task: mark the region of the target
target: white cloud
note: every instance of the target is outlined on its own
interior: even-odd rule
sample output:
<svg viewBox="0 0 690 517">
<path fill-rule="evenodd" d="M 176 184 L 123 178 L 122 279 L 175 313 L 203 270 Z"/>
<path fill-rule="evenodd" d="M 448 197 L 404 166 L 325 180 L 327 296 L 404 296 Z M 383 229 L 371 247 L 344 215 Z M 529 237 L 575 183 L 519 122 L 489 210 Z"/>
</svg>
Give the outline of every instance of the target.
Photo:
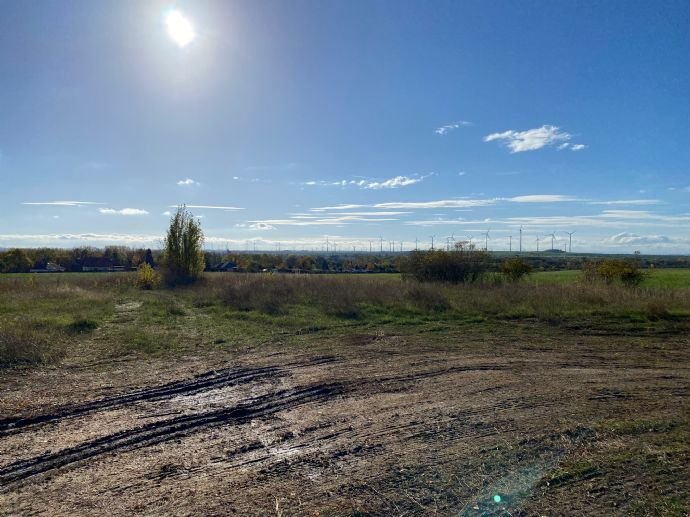
<svg viewBox="0 0 690 517">
<path fill-rule="evenodd" d="M 370 182 L 365 185 L 364 188 L 377 190 L 378 189 L 389 189 L 402 187 L 412 185 L 420 182 L 424 180 L 427 176 L 417 177 L 416 178 L 404 176 L 397 176 L 381 182 Z"/>
<path fill-rule="evenodd" d="M 594 205 L 653 205 L 661 203 L 659 200 L 649 199 L 634 199 L 632 200 L 622 200 L 600 201 L 594 201 L 588 203 Z"/>
<path fill-rule="evenodd" d="M 587 148 L 587 146 L 583 144 L 573 144 L 570 146 L 570 150 L 573 151 L 578 151 L 583 150 Z"/>
<path fill-rule="evenodd" d="M 262 231 L 274 230 L 277 228 L 271 224 L 267 224 L 263 222 L 257 222 L 247 226 L 251 229 Z"/>
<path fill-rule="evenodd" d="M 309 210 L 318 212 L 322 211 L 343 210 L 355 209 L 365 207 L 368 205 L 354 204 L 340 204 L 340 205 L 321 207 L 313 208 Z"/>
<path fill-rule="evenodd" d="M 507 198 L 508 201 L 519 203 L 541 203 L 564 202 L 576 201 L 579 199 L 568 196 L 562 195 L 526 195 L 522 196 L 516 196 L 511 198 Z"/>
<path fill-rule="evenodd" d="M 557 126 L 547 125 L 541 127 L 522 131 L 509 130 L 501 133 L 492 133 L 483 138 L 485 142 L 498 141 L 504 141 L 505 145 L 510 148 L 512 153 L 538 150 L 547 146 L 552 146 L 560 143 L 559 148 L 566 148 L 562 145 L 571 139 L 572 135 L 566 132 L 560 130 Z"/>
<path fill-rule="evenodd" d="M 340 187 L 357 187 L 363 189 L 377 190 L 386 189 L 393 189 L 413 185 L 421 182 L 435 173 L 430 173 L 422 176 L 405 176 L 401 175 L 385 180 L 374 180 L 368 179 L 348 180 L 345 179 L 332 182 L 322 181 L 308 181 L 303 184 L 309 186 Z"/>
<path fill-rule="evenodd" d="M 440 135 L 444 135 L 450 132 L 463 126 L 468 126 L 472 123 L 468 121 L 461 121 L 463 120 L 444 125 L 435 129 L 433 133 Z"/>
<path fill-rule="evenodd" d="M 40 205 L 57 206 L 74 207 L 78 207 L 90 205 L 99 205 L 104 204 L 99 202 L 79 201 L 52 201 L 50 202 L 25 202 L 21 204 L 26 205 Z"/>
<path fill-rule="evenodd" d="M 465 176 L 466 174 L 466 172 L 462 171 L 460 172 L 458 172 L 458 176 Z"/>
<path fill-rule="evenodd" d="M 645 235 L 643 236 L 628 232 L 624 232 L 612 236 L 609 240 L 611 244 L 622 245 L 644 245 L 663 244 L 680 243 L 681 239 L 675 239 L 665 235 Z M 684 239 L 685 243 L 687 243 L 687 239 Z"/>
<path fill-rule="evenodd" d="M 219 210 L 228 211 L 244 210 L 244 208 L 235 207 L 229 206 L 204 205 L 203 205 L 186 205 L 187 208 L 211 209 L 215 209 Z M 178 205 L 169 205 L 170 208 L 177 208 Z"/>
<path fill-rule="evenodd" d="M 168 211 L 164 211 L 161 215 L 166 216 L 170 216 L 172 215 L 171 211 L 167 210 Z"/>
<path fill-rule="evenodd" d="M 446 208 L 466 208 L 488 206 L 495 204 L 495 200 L 461 199 L 451 199 L 449 200 L 442 200 L 422 202 L 395 202 L 379 203 L 371 206 L 375 208 L 390 209 L 423 209 Z"/>
<path fill-rule="evenodd" d="M 187 178 L 183 180 L 179 180 L 176 185 L 183 186 L 198 186 L 201 184 L 200 183 L 190 178 Z"/>
<path fill-rule="evenodd" d="M 314 216 L 295 216 L 291 218 L 285 219 L 254 220 L 248 222 L 256 224 L 262 224 L 274 226 L 305 226 L 346 225 L 356 223 L 364 223 L 371 222 L 375 223 L 396 221 L 400 220 L 398 218 L 384 217 L 370 217 L 354 215 L 345 215 L 341 214 L 335 215 L 324 215 L 318 217 Z"/>
<path fill-rule="evenodd" d="M 145 210 L 134 208 L 124 208 L 120 210 L 109 208 L 100 208 L 99 212 L 103 214 L 110 215 L 136 216 L 139 215 L 147 215 L 150 213 Z"/>
<path fill-rule="evenodd" d="M 110 243 L 116 242 L 119 243 L 151 243 L 160 242 L 162 236 L 156 235 L 117 234 L 83 233 L 79 234 L 63 233 L 65 234 L 0 234 L 0 242 L 19 242 L 30 243 L 39 245 L 49 243 L 68 243 L 71 247 L 75 241 L 89 242 Z"/>
</svg>

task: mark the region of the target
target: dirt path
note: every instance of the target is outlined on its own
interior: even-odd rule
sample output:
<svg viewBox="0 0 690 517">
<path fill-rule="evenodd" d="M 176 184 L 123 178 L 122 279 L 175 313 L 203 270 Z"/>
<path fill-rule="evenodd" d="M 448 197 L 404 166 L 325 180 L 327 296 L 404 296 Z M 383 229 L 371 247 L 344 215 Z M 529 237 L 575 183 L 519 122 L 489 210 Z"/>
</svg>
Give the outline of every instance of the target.
<svg viewBox="0 0 690 517">
<path fill-rule="evenodd" d="M 38 372 L 6 379 L 13 408 L 26 399 L 25 407 L 0 417 L 0 513 L 42 515 L 144 514 L 153 515 L 351 515 L 360 514 L 413 515 L 488 515 L 550 513 L 629 513 L 668 503 L 688 491 L 688 434 L 690 355 L 685 339 L 638 343 L 595 336 L 577 336 L 555 340 L 492 336 L 431 345 L 426 337 L 364 336 L 345 337 L 343 344 L 323 344 L 307 352 L 281 348 L 131 365 L 125 372 L 72 369 L 49 375 Z M 106 383 L 114 393 L 98 397 L 84 396 Z M 42 380 L 39 403 L 31 395 Z M 48 387 L 56 392 L 51 404 Z"/>
</svg>

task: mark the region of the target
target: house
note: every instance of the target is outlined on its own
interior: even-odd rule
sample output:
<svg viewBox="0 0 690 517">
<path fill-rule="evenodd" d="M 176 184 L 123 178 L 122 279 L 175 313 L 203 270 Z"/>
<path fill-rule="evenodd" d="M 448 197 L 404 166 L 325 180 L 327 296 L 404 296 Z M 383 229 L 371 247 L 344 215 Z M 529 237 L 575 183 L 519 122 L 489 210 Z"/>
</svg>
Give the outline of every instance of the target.
<svg viewBox="0 0 690 517">
<path fill-rule="evenodd" d="M 235 272 L 239 270 L 236 263 L 231 261 L 220 263 L 215 265 L 210 268 L 211 271 L 224 272 Z"/>
<path fill-rule="evenodd" d="M 37 263 L 35 268 L 29 270 L 32 273 L 49 273 L 64 272 L 65 268 L 55 263 L 51 262 L 45 263 Z"/>
<path fill-rule="evenodd" d="M 82 272 L 108 272 L 113 270 L 112 260 L 104 257 L 88 257 L 83 260 L 82 267 Z"/>
</svg>

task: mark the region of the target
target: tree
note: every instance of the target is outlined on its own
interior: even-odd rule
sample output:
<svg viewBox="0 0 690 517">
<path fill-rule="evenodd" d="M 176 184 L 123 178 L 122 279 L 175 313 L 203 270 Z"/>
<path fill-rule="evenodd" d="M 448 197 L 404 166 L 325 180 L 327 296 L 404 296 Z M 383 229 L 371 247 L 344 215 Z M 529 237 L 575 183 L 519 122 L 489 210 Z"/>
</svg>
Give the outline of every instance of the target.
<svg viewBox="0 0 690 517">
<path fill-rule="evenodd" d="M 29 271 L 33 265 L 32 262 L 25 251 L 20 249 L 13 249 L 3 254 L 0 254 L 0 271 L 7 273 L 24 273 Z"/>
<path fill-rule="evenodd" d="M 169 285 L 174 285 L 193 282 L 199 278 L 204 270 L 205 262 L 204 254 L 202 249 L 204 238 L 199 221 L 182 204 L 171 218 L 170 225 L 164 240 L 163 264 L 164 268 L 164 278 Z"/>
<path fill-rule="evenodd" d="M 150 266 L 154 268 L 155 264 L 152 252 L 150 248 L 147 248 L 145 253 L 144 262 Z"/>
</svg>

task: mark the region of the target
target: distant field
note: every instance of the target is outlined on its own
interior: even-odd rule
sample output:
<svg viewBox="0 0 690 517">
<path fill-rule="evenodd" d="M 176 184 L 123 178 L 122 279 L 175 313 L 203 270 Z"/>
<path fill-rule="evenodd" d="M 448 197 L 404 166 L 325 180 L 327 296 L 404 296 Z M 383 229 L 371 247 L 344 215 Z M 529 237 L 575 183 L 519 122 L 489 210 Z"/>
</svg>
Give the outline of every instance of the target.
<svg viewBox="0 0 690 517">
<path fill-rule="evenodd" d="M 684 288 L 690 287 L 690 269 L 656 269 L 652 270 L 647 270 L 649 277 L 642 283 L 642 287 Z M 580 270 L 566 270 L 560 271 L 535 272 L 530 278 L 530 282 L 539 285 L 548 285 L 570 283 L 576 282 L 581 278 L 581 274 Z"/>
</svg>

